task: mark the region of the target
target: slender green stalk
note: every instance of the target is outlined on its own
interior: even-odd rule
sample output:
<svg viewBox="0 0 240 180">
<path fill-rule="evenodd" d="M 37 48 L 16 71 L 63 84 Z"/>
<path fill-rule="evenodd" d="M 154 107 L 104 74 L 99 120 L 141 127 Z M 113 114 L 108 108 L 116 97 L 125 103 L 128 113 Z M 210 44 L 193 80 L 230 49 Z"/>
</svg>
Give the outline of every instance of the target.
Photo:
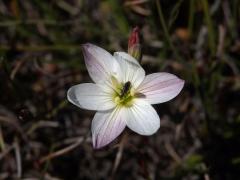
<svg viewBox="0 0 240 180">
<path fill-rule="evenodd" d="M 42 176 L 41 176 L 40 180 L 44 180 L 46 178 L 44 176 L 48 169 L 50 165 L 51 161 L 51 159 L 48 159 L 45 164 L 43 168 L 43 171 L 41 173 Z M 50 153 L 52 153 L 54 151 L 55 147 L 53 144 L 51 147 L 50 145 Z"/>
<path fill-rule="evenodd" d="M 2 133 L 2 129 L 0 125 L 0 147 L 3 152 L 5 148 L 5 144 L 4 139 Z"/>
<path fill-rule="evenodd" d="M 60 102 L 60 104 L 56 107 L 49 113 L 45 116 L 50 119 L 51 118 L 55 116 L 59 111 L 60 110 L 64 108 L 68 103 L 68 101 L 66 100 L 62 100 L 64 101 Z"/>
<path fill-rule="evenodd" d="M 234 0 L 233 5 L 233 15 L 235 22 L 238 18 L 238 13 L 240 13 L 240 12 L 237 12 L 240 10 L 239 5 L 240 7 L 240 3 L 239 0 Z"/>
<path fill-rule="evenodd" d="M 202 2 L 205 18 L 208 30 L 209 41 L 209 45 L 211 52 L 212 57 L 214 54 L 215 56 L 216 48 L 215 37 L 215 33 L 213 27 L 213 25 L 210 15 L 208 0 L 203 0 L 200 2 Z"/>
<path fill-rule="evenodd" d="M 29 19 L 21 20 L 17 19 L 15 20 L 8 20 L 0 21 L 0 27 L 9 27 L 22 25 L 27 26 L 31 26 L 35 25 L 42 24 L 49 26 L 68 26 L 82 22 L 81 21 L 80 19 L 70 20 L 60 21 L 52 19 Z"/>
<path fill-rule="evenodd" d="M 183 1 L 184 0 L 178 0 L 178 2 L 176 2 L 171 11 L 170 17 L 169 18 L 168 29 L 172 29 L 171 28 L 173 24 L 176 20 L 178 16 L 180 7 L 182 5 Z"/>
<path fill-rule="evenodd" d="M 159 16 L 160 22 L 162 26 L 165 37 L 168 43 L 174 54 L 179 61 L 182 61 L 177 50 L 173 44 L 171 40 L 170 35 L 168 31 L 167 27 L 163 14 L 160 2 L 158 1 L 160 0 L 156 0 L 157 9 Z"/>
<path fill-rule="evenodd" d="M 195 0 L 190 0 L 189 16 L 188 23 L 188 31 L 191 38 L 192 34 L 194 22 L 194 17 L 195 7 L 195 3 L 194 5 Z"/>
<path fill-rule="evenodd" d="M 65 51 L 70 50 L 76 50 L 81 49 L 81 45 L 71 45 L 65 44 L 67 45 L 47 45 L 31 46 L 24 46 L 20 45 L 15 47 L 16 50 L 21 51 L 37 52 L 42 51 L 58 51 L 67 50 Z M 0 47 L 0 51 L 7 51 L 11 49 L 11 47 L 9 46 L 3 45 L 1 46 Z"/>
</svg>

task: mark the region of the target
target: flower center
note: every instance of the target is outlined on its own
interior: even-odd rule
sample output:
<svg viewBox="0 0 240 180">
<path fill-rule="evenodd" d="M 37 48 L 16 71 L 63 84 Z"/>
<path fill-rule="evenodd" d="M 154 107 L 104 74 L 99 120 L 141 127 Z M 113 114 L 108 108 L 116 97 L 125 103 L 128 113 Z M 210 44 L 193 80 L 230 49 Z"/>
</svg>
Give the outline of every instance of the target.
<svg viewBox="0 0 240 180">
<path fill-rule="evenodd" d="M 113 95 L 113 99 L 116 104 L 122 106 L 126 106 L 128 107 L 132 105 L 133 104 L 134 94 L 134 93 L 131 82 L 129 81 L 128 81 L 124 83 L 120 83 L 120 84 L 115 82 L 114 85 L 115 83 L 116 90 Z"/>
</svg>

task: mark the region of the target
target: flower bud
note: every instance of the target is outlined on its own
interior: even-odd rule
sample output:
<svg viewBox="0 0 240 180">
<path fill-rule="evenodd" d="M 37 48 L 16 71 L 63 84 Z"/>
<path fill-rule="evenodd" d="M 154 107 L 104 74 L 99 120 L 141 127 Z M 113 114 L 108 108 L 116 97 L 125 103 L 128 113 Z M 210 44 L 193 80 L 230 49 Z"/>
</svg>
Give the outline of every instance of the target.
<svg viewBox="0 0 240 180">
<path fill-rule="evenodd" d="M 132 56 L 139 61 L 141 61 L 142 54 L 141 53 L 141 46 L 140 42 L 139 31 L 140 31 L 138 27 L 135 27 L 131 33 L 128 41 L 128 53 Z"/>
</svg>

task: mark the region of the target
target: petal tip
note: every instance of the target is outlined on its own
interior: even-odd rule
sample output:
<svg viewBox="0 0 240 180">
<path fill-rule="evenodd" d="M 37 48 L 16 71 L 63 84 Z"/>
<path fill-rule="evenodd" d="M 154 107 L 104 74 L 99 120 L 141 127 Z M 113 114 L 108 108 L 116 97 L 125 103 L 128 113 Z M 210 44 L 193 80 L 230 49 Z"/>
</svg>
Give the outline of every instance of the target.
<svg viewBox="0 0 240 180">
<path fill-rule="evenodd" d="M 99 138 L 98 137 L 94 138 L 94 136 L 92 139 L 93 149 L 97 149 L 95 150 L 100 149 L 109 144 L 111 142 L 107 143 L 102 142 L 104 141 L 99 141 Z"/>
<path fill-rule="evenodd" d="M 67 100 L 72 103 L 73 102 L 73 98 L 75 95 L 72 91 L 72 87 L 70 87 L 67 92 Z"/>
<path fill-rule="evenodd" d="M 91 46 L 94 46 L 90 43 L 85 43 L 81 45 L 81 48 L 83 51 L 84 54 Z"/>
<path fill-rule="evenodd" d="M 86 48 L 90 46 L 93 46 L 93 44 L 89 43 L 85 43 L 81 45 L 83 48 Z"/>
<path fill-rule="evenodd" d="M 95 145 L 93 143 L 93 149 L 98 150 L 104 147 L 105 146 Z"/>
<path fill-rule="evenodd" d="M 95 49 L 98 48 L 96 45 L 89 43 L 85 43 L 81 45 L 81 48 L 84 54 L 85 54 L 90 51 Z"/>
<path fill-rule="evenodd" d="M 180 81 L 180 92 L 182 90 L 185 84 L 185 80 L 181 79 L 179 79 Z"/>
</svg>

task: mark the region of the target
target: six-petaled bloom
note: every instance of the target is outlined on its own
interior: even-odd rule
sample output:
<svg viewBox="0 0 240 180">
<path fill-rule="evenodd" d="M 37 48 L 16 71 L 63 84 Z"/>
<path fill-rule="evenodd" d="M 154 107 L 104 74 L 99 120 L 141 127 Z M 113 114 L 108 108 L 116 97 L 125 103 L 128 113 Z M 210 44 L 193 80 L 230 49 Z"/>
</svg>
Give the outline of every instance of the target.
<svg viewBox="0 0 240 180">
<path fill-rule="evenodd" d="M 80 108 L 98 111 L 93 118 L 91 130 L 92 130 L 92 139 L 94 148 L 100 148 L 108 144 L 118 136 L 119 136 L 126 126 L 135 132 L 141 135 L 152 135 L 160 128 L 160 119 L 157 113 L 151 105 L 152 104 L 162 103 L 170 100 L 179 94 L 184 85 L 184 81 L 172 74 L 162 72 L 146 75 L 144 70 L 135 58 L 124 52 L 115 52 L 113 56 L 103 49 L 91 44 L 84 44 L 83 49 L 84 57 L 87 69 L 91 78 L 96 83 L 85 83 L 73 86 L 68 90 L 67 95 L 69 101 Z"/>
</svg>

